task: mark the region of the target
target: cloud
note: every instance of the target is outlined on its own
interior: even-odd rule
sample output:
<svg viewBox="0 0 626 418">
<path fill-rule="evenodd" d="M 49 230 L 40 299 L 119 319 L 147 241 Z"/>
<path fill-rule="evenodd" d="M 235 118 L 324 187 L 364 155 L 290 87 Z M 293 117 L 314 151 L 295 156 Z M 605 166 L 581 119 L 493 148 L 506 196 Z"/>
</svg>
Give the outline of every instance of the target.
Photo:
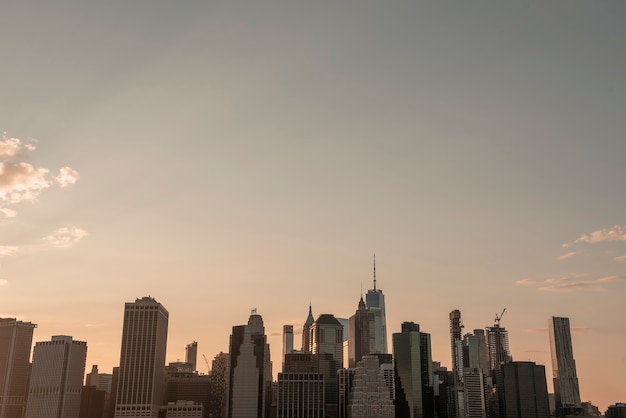
<svg viewBox="0 0 626 418">
<path fill-rule="evenodd" d="M 16 254 L 18 250 L 18 247 L 14 246 L 4 246 L 0 245 L 0 258 L 2 257 L 6 257 L 11 256 Z"/>
<path fill-rule="evenodd" d="M 30 164 L 23 162 L 11 162 L 5 161 L 0 163 L 0 201 L 6 201 L 10 203 L 18 203 L 25 200 L 35 200 L 43 189 L 50 187 L 49 170 L 44 168 L 36 168 Z"/>
<path fill-rule="evenodd" d="M 615 226 L 608 228 L 597 230 L 590 233 L 582 235 L 571 243 L 568 243 L 561 245 L 565 248 L 577 243 L 598 243 L 603 242 L 626 241 L 626 226 L 615 225 Z"/>
<path fill-rule="evenodd" d="M 8 280 L 4 279 L 0 279 L 0 286 L 6 286 L 8 284 Z"/>
<path fill-rule="evenodd" d="M 2 217 L 7 218 L 12 218 L 16 217 L 17 213 L 15 210 L 7 208 L 0 208 L 0 214 L 2 214 L 2 216 L 0 216 L 0 220 Z"/>
<path fill-rule="evenodd" d="M 47 236 L 42 239 L 45 245 L 55 248 L 66 248 L 71 246 L 79 242 L 83 238 L 89 234 L 83 229 L 77 227 L 71 226 L 73 227 L 66 227 L 60 228 L 55 231 L 50 235 Z"/>
<path fill-rule="evenodd" d="M 0 141 L 0 157 L 10 158 L 15 156 L 23 149 L 30 151 L 37 149 L 33 145 L 29 144 L 23 144 L 21 140 L 17 138 L 8 138 L 6 132 L 4 132 Z"/>
<path fill-rule="evenodd" d="M 589 279 L 587 275 L 570 275 L 566 276 L 546 279 L 542 280 L 526 279 L 520 279 L 514 283 L 521 285 L 539 285 L 538 290 L 542 291 L 553 292 L 591 291 L 606 291 L 608 286 L 615 283 L 626 283 L 626 276 L 613 275 Z"/>
<path fill-rule="evenodd" d="M 78 172 L 69 167 L 64 167 L 59 170 L 59 175 L 54 178 L 61 186 L 63 188 L 67 187 L 76 183 L 80 177 Z"/>
<path fill-rule="evenodd" d="M 515 284 L 522 285 L 528 285 L 540 283 L 538 280 L 530 279 L 520 279 L 515 282 Z"/>
<path fill-rule="evenodd" d="M 614 260 L 619 261 L 626 261 L 626 255 L 622 255 L 622 256 L 615 257 Z"/>
<path fill-rule="evenodd" d="M 557 257 L 557 260 L 564 260 L 572 257 L 576 255 L 578 253 L 576 252 L 569 252 L 564 254 L 563 254 Z"/>
</svg>

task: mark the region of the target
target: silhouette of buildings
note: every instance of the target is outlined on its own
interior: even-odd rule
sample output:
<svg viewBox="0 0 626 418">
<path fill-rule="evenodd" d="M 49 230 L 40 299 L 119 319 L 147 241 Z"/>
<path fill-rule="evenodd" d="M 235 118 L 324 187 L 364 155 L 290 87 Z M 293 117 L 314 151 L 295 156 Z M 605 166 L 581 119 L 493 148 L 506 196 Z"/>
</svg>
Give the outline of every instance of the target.
<svg viewBox="0 0 626 418">
<path fill-rule="evenodd" d="M 282 354 L 281 358 L 282 364 L 281 370 L 284 372 L 285 364 L 285 355 L 292 352 L 294 349 L 294 344 L 293 325 L 284 325 L 283 328 Z"/>
<path fill-rule="evenodd" d="M 197 371 L 197 350 L 198 344 L 195 340 L 193 342 L 186 345 L 185 348 L 185 361 L 186 363 L 190 363 L 193 371 Z"/>
<path fill-rule="evenodd" d="M 26 400 L 30 370 L 30 355 L 34 329 L 38 325 L 28 322 L 18 321 L 14 318 L 0 318 L 0 418 L 22 418 L 26 404 Z"/>
<path fill-rule="evenodd" d="M 87 348 L 86 342 L 73 340 L 71 336 L 52 336 L 51 341 L 37 342 L 34 348 L 32 369 L 25 418 L 36 418 L 79 417 Z"/>
<path fill-rule="evenodd" d="M 569 318 L 559 317 L 552 317 L 549 321 L 549 331 L 554 388 L 556 413 L 557 418 L 558 417 L 574 413 L 573 409 L 581 408 L 582 411 L 575 361 L 573 355 L 570 329 Z"/>
<path fill-rule="evenodd" d="M 233 326 L 229 350 L 230 358 L 228 372 L 228 384 L 226 413 L 228 418 L 269 418 L 271 399 L 272 370 L 270 359 L 270 350 L 266 338 L 262 317 L 253 310 L 247 325 Z"/>
<path fill-rule="evenodd" d="M 311 304 L 310 304 L 307 318 L 303 324 L 302 341 L 302 351 L 306 352 L 310 352 L 311 348 L 310 333 L 310 328 L 315 321 L 314 317 L 313 317 Z"/>
<path fill-rule="evenodd" d="M 285 366 L 282 373 L 278 373 L 277 404 L 277 418 L 298 417 L 323 418 L 325 413 L 324 380 L 324 375 L 318 372 L 317 356 L 311 353 L 293 352 L 285 355 Z"/>
<path fill-rule="evenodd" d="M 157 418 L 165 390 L 165 363 L 169 312 L 152 297 L 144 297 L 132 303 L 125 303 L 119 371 L 116 393 L 116 404 L 114 414 L 115 418 Z"/>
<path fill-rule="evenodd" d="M 338 398 L 337 375 L 338 370 L 342 368 L 343 362 L 343 327 L 332 314 L 321 314 L 309 328 L 309 336 L 310 346 L 309 351 L 317 357 L 319 372 L 323 374 L 325 386 L 325 412 L 327 417 L 334 418 L 338 416 Z"/>
<path fill-rule="evenodd" d="M 349 318 L 349 335 L 348 354 L 349 358 L 348 367 L 354 369 L 363 356 L 375 352 L 375 316 L 366 306 L 362 296 L 358 304 L 358 308 L 354 315 Z"/>
<path fill-rule="evenodd" d="M 209 376 L 210 378 L 210 393 L 211 395 L 209 401 L 209 416 L 213 418 L 222 418 L 226 408 L 227 379 L 229 363 L 229 354 L 227 353 L 220 352 L 213 359 Z"/>
</svg>

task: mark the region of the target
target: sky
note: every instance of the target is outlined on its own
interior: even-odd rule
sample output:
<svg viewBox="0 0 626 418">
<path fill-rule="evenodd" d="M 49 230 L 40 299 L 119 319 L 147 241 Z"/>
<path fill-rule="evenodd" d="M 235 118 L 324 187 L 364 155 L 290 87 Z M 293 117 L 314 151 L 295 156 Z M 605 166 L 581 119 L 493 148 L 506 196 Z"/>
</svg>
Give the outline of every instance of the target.
<svg viewBox="0 0 626 418">
<path fill-rule="evenodd" d="M 280 364 L 282 324 L 293 324 L 298 335 L 311 303 L 314 315 L 328 313 L 347 318 L 355 312 L 361 293 L 372 287 L 372 257 L 376 252 L 377 284 L 386 296 L 388 332 L 399 332 L 402 321 L 414 321 L 432 335 L 433 359 L 450 366 L 448 312 L 460 308 L 466 331 L 493 325 L 496 314 L 507 308 L 500 324 L 508 329 L 513 360 L 530 360 L 546 366 L 548 385 L 552 390 L 547 322 L 551 316 L 569 316 L 582 398 L 605 410 L 609 404 L 626 401 L 623 377 L 626 373 L 626 205 L 625 182 L 626 128 L 626 3 L 614 1 L 393 1 L 355 0 L 300 2 L 274 1 L 151 1 L 59 2 L 5 2 L 0 5 L 0 132 L 5 132 L 0 141 L 0 315 L 38 324 L 33 341 L 48 341 L 52 335 L 69 335 L 88 343 L 87 370 L 95 363 L 103 373 L 118 365 L 124 304 L 150 294 L 170 311 L 167 361 L 183 360 L 184 345 L 194 340 L 209 361 L 220 351 L 227 352 L 232 326 L 246 323 L 252 308 L 263 316 L 276 372 Z M 199 371 L 208 372 L 199 354 Z"/>
</svg>

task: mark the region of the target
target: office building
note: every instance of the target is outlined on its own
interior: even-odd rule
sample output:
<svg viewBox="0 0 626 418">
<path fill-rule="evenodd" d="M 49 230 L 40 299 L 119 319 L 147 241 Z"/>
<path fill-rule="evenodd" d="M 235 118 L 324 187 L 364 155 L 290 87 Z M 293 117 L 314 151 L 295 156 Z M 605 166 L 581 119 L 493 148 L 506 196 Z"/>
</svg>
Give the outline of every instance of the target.
<svg viewBox="0 0 626 418">
<path fill-rule="evenodd" d="M 270 359 L 270 348 L 268 344 L 262 317 L 254 309 L 251 314 L 247 325 L 234 326 L 230 337 L 228 377 L 227 379 L 228 385 L 226 405 L 226 418 L 269 418 L 271 399 L 272 370 Z"/>
<path fill-rule="evenodd" d="M 108 400 L 106 391 L 97 389 L 95 386 L 87 385 L 82 387 L 80 407 L 79 418 L 103 418 L 105 417 L 107 402 Z"/>
<path fill-rule="evenodd" d="M 310 352 L 311 343 L 310 340 L 310 328 L 315 321 L 315 318 L 313 317 L 311 304 L 310 304 L 307 318 L 303 324 L 302 341 L 302 351 L 306 352 Z"/>
<path fill-rule="evenodd" d="M 197 371 L 197 355 L 198 345 L 197 341 L 193 341 L 185 346 L 185 361 L 186 363 L 190 363 L 193 371 Z"/>
<path fill-rule="evenodd" d="M 125 304 L 120 360 L 116 393 L 116 404 L 114 412 L 115 418 L 157 418 L 165 390 L 165 363 L 169 312 L 153 298 L 148 296 Z"/>
<path fill-rule="evenodd" d="M 165 408 L 165 418 L 201 418 L 206 415 L 204 415 L 204 408 L 202 404 L 198 402 L 190 401 L 178 401 L 174 402 L 168 402 Z"/>
<path fill-rule="evenodd" d="M 465 398 L 464 402 L 466 410 L 465 414 L 467 418 L 486 418 L 488 410 L 488 387 L 486 384 L 485 376 L 482 369 L 478 368 L 464 368 L 464 394 Z"/>
<path fill-rule="evenodd" d="M 277 407 L 277 418 L 324 418 L 325 409 L 324 400 L 324 378 L 323 374 L 314 372 L 284 372 L 278 374 Z"/>
<path fill-rule="evenodd" d="M 26 399 L 28 387 L 28 378 L 30 374 L 30 356 L 34 329 L 37 325 L 29 322 L 18 321 L 14 318 L 0 318 L 0 418 L 22 418 L 26 404 Z"/>
<path fill-rule="evenodd" d="M 169 364 L 166 368 L 166 389 L 165 402 L 168 404 L 193 406 L 194 414 L 197 409 L 197 404 L 202 404 L 203 418 L 209 418 L 209 408 L 211 388 L 210 387 L 210 375 L 199 375 L 193 368 L 192 363 L 175 362 Z"/>
<path fill-rule="evenodd" d="M 626 418 L 626 403 L 617 403 L 609 406 L 605 414 L 605 418 Z"/>
<path fill-rule="evenodd" d="M 284 325 L 283 328 L 282 354 L 281 358 L 282 364 L 282 370 L 284 373 L 285 361 L 285 355 L 292 352 L 294 349 L 294 342 L 293 325 Z"/>
<path fill-rule="evenodd" d="M 349 318 L 349 331 L 348 354 L 349 357 L 348 368 L 355 368 L 357 364 L 364 355 L 376 352 L 375 343 L 376 342 L 374 328 L 375 330 L 375 316 L 366 306 L 361 296 L 356 313 Z"/>
<path fill-rule="evenodd" d="M 393 334 L 394 388 L 396 403 L 396 418 L 424 418 L 434 416 L 434 375 L 433 371 L 430 338 L 430 334 L 420 332 L 419 325 L 412 322 L 404 322 L 401 328 L 402 332 Z"/>
<path fill-rule="evenodd" d="M 378 358 L 375 356 L 364 356 L 355 369 L 348 405 L 348 418 L 395 418 L 395 410 L 394 403 L 390 396 L 382 371 L 379 366 Z"/>
<path fill-rule="evenodd" d="M 376 268 L 375 255 L 374 257 L 373 289 L 368 290 L 366 294 L 366 304 L 368 309 L 374 316 L 374 339 L 375 341 L 373 353 L 388 353 L 386 319 L 385 298 L 383 292 L 377 287 L 376 274 Z"/>
<path fill-rule="evenodd" d="M 321 314 L 310 327 L 309 332 L 309 336 L 310 346 L 309 351 L 317 356 L 319 372 L 324 375 L 325 389 L 325 414 L 330 418 L 336 418 L 338 415 L 338 400 L 337 371 L 342 368 L 343 362 L 343 327 L 339 321 L 331 314 Z"/>
<path fill-rule="evenodd" d="M 78 418 L 80 414 L 81 399 L 87 350 L 86 342 L 73 340 L 72 336 L 52 336 L 51 341 L 37 342 L 34 347 L 32 368 L 25 418 Z"/>
<path fill-rule="evenodd" d="M 495 370 L 495 388 L 497 399 L 494 410 L 490 410 L 490 417 L 499 418 L 549 418 L 550 414 L 545 371 L 545 367 L 531 362 L 510 362 L 501 364 L 499 368 Z"/>
<path fill-rule="evenodd" d="M 571 338 L 569 318 L 561 317 L 552 317 L 549 321 L 549 332 L 552 368 L 554 387 L 556 413 L 557 417 L 565 415 L 563 409 L 572 407 L 580 409 L 581 405 L 578 380 L 576 372 L 576 367 L 574 358 Z"/>
<path fill-rule="evenodd" d="M 227 379 L 229 363 L 229 354 L 221 352 L 214 357 L 211 365 L 211 369 L 209 374 L 210 382 L 210 387 L 209 414 L 210 417 L 218 418 L 222 418 L 226 408 Z"/>
</svg>

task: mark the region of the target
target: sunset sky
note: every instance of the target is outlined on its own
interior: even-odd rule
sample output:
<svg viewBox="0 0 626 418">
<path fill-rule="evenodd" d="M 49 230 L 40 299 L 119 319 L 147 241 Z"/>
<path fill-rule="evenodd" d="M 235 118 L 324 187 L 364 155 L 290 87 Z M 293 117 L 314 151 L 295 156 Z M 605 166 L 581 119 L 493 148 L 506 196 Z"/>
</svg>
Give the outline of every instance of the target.
<svg viewBox="0 0 626 418">
<path fill-rule="evenodd" d="M 448 312 L 460 308 L 466 331 L 493 325 L 495 314 L 507 309 L 501 324 L 508 329 L 513 360 L 530 360 L 546 366 L 548 385 L 552 391 L 547 323 L 550 315 L 570 317 L 582 399 L 601 407 L 626 399 L 626 191 L 626 1 L 405 1 L 351 0 L 329 1 L 179 1 L 35 2 L 27 0 L 0 4 L 0 132 L 7 132 L 0 138 L 0 316 L 38 323 L 34 342 L 62 334 L 88 342 L 87 370 L 95 363 L 105 373 L 118 364 L 124 303 L 150 294 L 170 311 L 167 361 L 183 360 L 185 344 L 195 340 L 208 360 L 227 348 L 232 326 L 246 323 L 253 307 L 264 317 L 276 372 L 280 366 L 282 324 L 294 324 L 298 335 L 311 302 L 315 316 L 326 312 L 347 318 L 355 312 L 361 291 L 372 287 L 372 254 L 376 252 L 378 284 L 386 296 L 388 331 L 399 332 L 402 321 L 414 321 L 432 335 L 433 359 L 450 367 Z M 208 371 L 200 354 L 198 370 Z"/>
</svg>

